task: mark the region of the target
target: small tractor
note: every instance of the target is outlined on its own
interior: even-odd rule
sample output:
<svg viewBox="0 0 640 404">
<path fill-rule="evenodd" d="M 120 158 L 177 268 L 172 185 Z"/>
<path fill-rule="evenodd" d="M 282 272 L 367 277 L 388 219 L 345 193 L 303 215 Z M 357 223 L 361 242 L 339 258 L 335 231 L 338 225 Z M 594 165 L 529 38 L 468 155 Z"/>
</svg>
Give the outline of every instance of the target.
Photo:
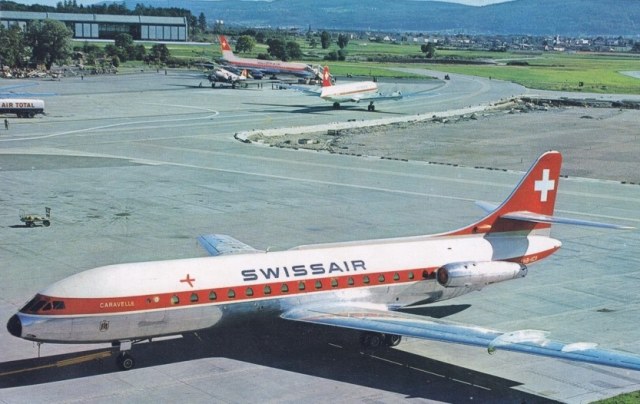
<svg viewBox="0 0 640 404">
<path fill-rule="evenodd" d="M 27 214 L 23 212 L 20 212 L 20 221 L 24 223 L 28 227 L 35 227 L 37 223 L 46 227 L 50 226 L 51 222 L 51 210 L 48 206 L 44 209 L 46 213 L 44 217 L 36 214 Z"/>
</svg>

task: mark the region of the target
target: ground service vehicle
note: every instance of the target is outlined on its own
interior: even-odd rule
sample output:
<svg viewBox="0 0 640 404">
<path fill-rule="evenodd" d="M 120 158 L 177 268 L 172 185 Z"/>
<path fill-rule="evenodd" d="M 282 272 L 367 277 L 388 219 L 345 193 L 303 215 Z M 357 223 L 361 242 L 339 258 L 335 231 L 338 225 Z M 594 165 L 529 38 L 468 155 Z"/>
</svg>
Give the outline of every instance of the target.
<svg viewBox="0 0 640 404">
<path fill-rule="evenodd" d="M 44 114 L 44 110 L 45 104 L 43 100 L 33 99 L 12 99 L 0 99 L 0 114 L 16 114 L 20 118 L 33 118 L 37 114 Z"/>
</svg>

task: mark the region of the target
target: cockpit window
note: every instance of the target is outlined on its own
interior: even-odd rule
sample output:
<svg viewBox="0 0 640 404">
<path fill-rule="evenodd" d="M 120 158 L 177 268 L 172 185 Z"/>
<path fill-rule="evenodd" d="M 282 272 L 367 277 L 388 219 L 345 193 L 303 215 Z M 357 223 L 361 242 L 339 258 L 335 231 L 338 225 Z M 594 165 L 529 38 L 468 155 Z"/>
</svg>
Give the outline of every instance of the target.
<svg viewBox="0 0 640 404">
<path fill-rule="evenodd" d="M 38 295 L 30 301 L 23 307 L 21 311 L 35 313 L 40 311 L 61 310 L 65 310 L 65 305 L 64 301 L 51 301 L 42 297 L 43 296 Z"/>
</svg>

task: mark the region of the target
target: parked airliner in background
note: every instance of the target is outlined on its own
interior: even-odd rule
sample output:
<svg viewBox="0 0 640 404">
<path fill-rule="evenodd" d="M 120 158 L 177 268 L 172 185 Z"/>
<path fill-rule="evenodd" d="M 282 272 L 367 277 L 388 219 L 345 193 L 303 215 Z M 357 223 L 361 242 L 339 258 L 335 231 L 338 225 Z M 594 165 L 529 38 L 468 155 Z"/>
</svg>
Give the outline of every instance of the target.
<svg viewBox="0 0 640 404">
<path fill-rule="evenodd" d="M 219 37 L 222 53 L 221 63 L 229 65 L 241 69 L 258 70 L 264 74 L 273 76 L 280 75 L 293 75 L 298 77 L 315 78 L 320 76 L 320 70 L 317 68 L 305 63 L 277 61 L 248 58 L 244 58 L 235 56 L 225 36 L 221 34 Z"/>
<path fill-rule="evenodd" d="M 397 309 L 450 299 L 485 287 L 491 284 L 526 277 L 529 265 L 549 256 L 560 248 L 561 242 L 550 237 L 551 223 L 562 223 L 617 228 L 621 226 L 556 217 L 554 213 L 562 159 L 559 152 L 551 151 L 540 156 L 508 198 L 496 208 L 483 202 L 482 207 L 490 211 L 483 219 L 460 229 L 442 234 L 304 246 L 277 252 L 259 251 L 226 235 L 205 235 L 198 239 L 213 257 L 120 264 L 96 268 L 66 278 L 44 289 L 8 320 L 7 329 L 14 336 L 37 342 L 68 343 L 113 343 L 120 346 L 119 367 L 130 370 L 135 363 L 130 351 L 133 343 L 160 336 L 184 334 L 215 327 L 224 327 L 236 321 L 276 315 L 287 320 L 360 330 L 362 343 L 367 347 L 396 346 L 404 336 L 480 346 L 492 352 L 499 349 L 640 370 L 640 355 L 598 348 L 591 342 L 564 343 L 550 340 L 544 331 L 528 330 L 504 332 L 422 316 L 408 314 Z"/>
<path fill-rule="evenodd" d="M 329 69 L 326 65 L 323 70 L 322 81 L 322 87 L 313 88 L 298 86 L 290 86 L 290 87 L 304 92 L 310 95 L 318 96 L 324 100 L 332 102 L 334 109 L 339 109 L 341 103 L 350 102 L 360 103 L 361 102 L 370 102 L 367 107 L 368 111 L 375 111 L 374 101 L 387 100 L 400 100 L 403 96 L 401 92 L 396 92 L 389 94 L 380 93 L 376 82 L 370 81 L 351 82 L 336 84 L 332 82 Z"/>
<path fill-rule="evenodd" d="M 240 74 L 236 74 L 228 70 L 224 69 L 220 67 L 215 67 L 211 73 L 207 77 L 211 84 L 212 89 L 216 86 L 216 83 L 227 84 L 231 85 L 233 89 L 244 82 L 248 79 L 248 73 L 246 69 L 241 72 Z"/>
</svg>

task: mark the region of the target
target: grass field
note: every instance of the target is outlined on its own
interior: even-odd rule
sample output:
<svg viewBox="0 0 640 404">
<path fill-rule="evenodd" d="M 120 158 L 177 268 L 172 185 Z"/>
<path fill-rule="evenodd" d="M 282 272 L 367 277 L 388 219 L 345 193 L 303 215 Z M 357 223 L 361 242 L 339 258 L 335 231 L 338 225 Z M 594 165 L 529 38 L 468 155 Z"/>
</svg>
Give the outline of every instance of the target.
<svg viewBox="0 0 640 404">
<path fill-rule="evenodd" d="M 386 64 L 366 61 L 369 59 L 385 57 L 390 59 L 399 58 L 421 60 L 420 63 L 411 63 L 411 67 L 424 67 L 425 69 L 487 77 L 510 81 L 535 89 L 604 93 L 640 94 L 640 80 L 620 73 L 626 71 L 640 71 L 640 55 L 635 54 L 593 53 L 570 53 L 540 52 L 533 54 L 455 50 L 437 50 L 436 57 L 441 59 L 490 60 L 496 64 L 459 64 L 430 63 L 425 59 L 419 59 L 422 53 L 418 44 L 394 44 L 363 41 L 350 41 L 347 48 L 348 56 L 346 62 L 323 61 L 324 56 L 331 51 L 338 50 L 334 41 L 329 49 L 311 48 L 305 40 L 298 39 L 304 55 L 304 61 L 313 64 L 328 64 L 333 74 L 340 75 L 352 74 L 356 76 L 398 77 L 408 76 L 388 69 L 389 67 L 406 66 L 406 64 L 392 63 Z M 167 44 L 173 58 L 210 61 L 220 58 L 221 54 L 218 43 L 207 45 L 179 44 Z M 260 53 L 267 53 L 267 44 L 257 44 L 253 51 L 240 56 L 247 57 L 255 57 Z M 513 66 L 506 63 L 516 60 L 527 65 Z M 139 66 L 139 62 L 128 62 L 123 65 L 129 67 Z M 145 44 L 149 49 L 152 44 Z"/>
</svg>

